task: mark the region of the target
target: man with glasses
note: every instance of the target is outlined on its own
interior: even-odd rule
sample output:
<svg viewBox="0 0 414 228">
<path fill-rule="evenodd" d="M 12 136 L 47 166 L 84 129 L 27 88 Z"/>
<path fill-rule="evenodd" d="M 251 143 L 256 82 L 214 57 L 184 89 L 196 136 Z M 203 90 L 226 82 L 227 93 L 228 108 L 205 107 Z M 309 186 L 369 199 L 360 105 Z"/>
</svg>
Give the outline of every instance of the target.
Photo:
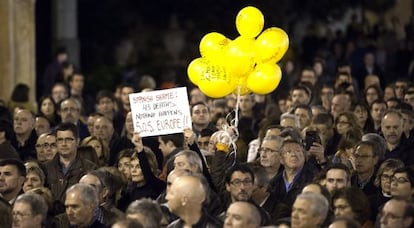
<svg viewBox="0 0 414 228">
<path fill-rule="evenodd" d="M 88 160 L 80 158 L 77 154 L 77 148 L 79 141 L 77 126 L 72 123 L 62 123 L 56 128 L 57 155 L 52 160 L 47 162 L 45 165 L 47 183 L 55 199 L 63 203 L 66 189 L 77 183 L 82 176 L 89 171 L 95 169 L 96 165 Z"/>
<path fill-rule="evenodd" d="M 270 180 L 280 172 L 280 148 L 283 142 L 283 138 L 279 136 L 269 136 L 264 138 L 260 147 L 258 151 L 260 155 L 260 165 L 265 168 L 267 175 L 268 179 Z"/>
<path fill-rule="evenodd" d="M 412 202 L 405 200 L 401 199 L 393 198 L 386 203 L 382 209 L 381 213 L 379 214 L 380 224 L 380 228 L 395 228 L 393 227 L 405 228 L 412 227 L 414 219 L 414 206 Z"/>
<path fill-rule="evenodd" d="M 44 163 L 53 159 L 53 158 L 57 152 L 57 150 L 56 137 L 52 134 L 45 133 L 40 135 L 37 140 L 36 145 L 37 161 L 41 163 Z"/>
<path fill-rule="evenodd" d="M 72 97 L 70 97 L 65 99 L 60 103 L 60 108 L 58 112 L 60 114 L 62 121 L 62 123 L 72 123 L 76 125 L 78 129 L 78 134 L 81 140 L 88 136 L 89 135 L 87 127 L 88 126 L 80 121 L 81 111 L 81 105 L 80 101 Z"/>
<path fill-rule="evenodd" d="M 379 193 L 379 188 L 374 184 L 375 176 L 376 166 L 379 160 L 379 152 L 375 150 L 376 146 L 374 142 L 368 141 L 361 141 L 356 144 L 353 151 L 351 155 L 351 162 L 353 166 L 355 173 L 351 178 L 351 185 L 359 187 L 368 197 L 373 196 Z"/>
<path fill-rule="evenodd" d="M 45 220 L 47 216 L 48 207 L 44 199 L 39 195 L 35 193 L 26 193 L 19 196 L 14 203 L 12 211 L 13 227 L 26 228 L 39 228 L 43 227 Z"/>
<path fill-rule="evenodd" d="M 313 178 L 315 173 L 317 172 L 317 168 L 310 164 L 305 163 L 305 149 L 301 143 L 295 140 L 289 140 L 284 141 L 281 147 L 280 154 L 281 163 L 284 167 L 284 171 L 275 176 L 270 182 L 269 190 L 271 194 L 271 196 L 278 200 L 278 203 L 286 204 L 290 209 L 295 201 L 296 196 L 300 193 L 302 189 L 306 184 L 311 182 Z"/>
<path fill-rule="evenodd" d="M 252 199 L 252 193 L 254 189 L 254 174 L 250 167 L 244 164 L 237 164 L 228 169 L 225 175 L 225 187 L 227 192 L 230 193 L 230 198 L 226 197 L 223 198 L 223 202 L 226 202 L 226 209 L 232 202 L 242 201 L 246 201 L 255 205 L 259 211 L 261 215 L 262 220 L 260 225 L 267 225 L 270 221 L 270 217 L 268 213 L 260 206 L 254 203 Z"/>
</svg>

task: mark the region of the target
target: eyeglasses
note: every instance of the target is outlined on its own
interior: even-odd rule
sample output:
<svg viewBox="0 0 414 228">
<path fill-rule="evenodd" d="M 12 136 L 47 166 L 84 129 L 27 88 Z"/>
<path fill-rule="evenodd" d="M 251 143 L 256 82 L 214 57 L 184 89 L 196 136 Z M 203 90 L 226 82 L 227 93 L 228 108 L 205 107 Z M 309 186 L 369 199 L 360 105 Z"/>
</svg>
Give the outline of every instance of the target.
<svg viewBox="0 0 414 228">
<path fill-rule="evenodd" d="M 61 112 L 77 112 L 80 110 L 77 108 L 69 107 L 71 108 L 65 108 L 61 109 Z"/>
<path fill-rule="evenodd" d="M 336 125 L 346 125 L 351 123 L 345 121 L 341 121 L 336 123 L 338 124 Z"/>
<path fill-rule="evenodd" d="M 391 181 L 392 176 L 391 175 L 383 174 L 381 176 L 381 180 L 386 181 Z"/>
<path fill-rule="evenodd" d="M 60 144 L 67 143 L 71 143 L 75 141 L 75 139 L 73 138 L 69 138 L 70 137 L 66 138 L 57 138 L 57 143 Z"/>
<path fill-rule="evenodd" d="M 250 179 L 248 179 L 242 180 L 236 179 L 232 181 L 230 181 L 230 184 L 235 185 L 233 186 L 240 187 L 242 184 L 247 185 L 252 185 L 253 183 L 254 182 Z"/>
<path fill-rule="evenodd" d="M 38 148 L 56 148 L 57 146 L 57 144 L 55 143 L 47 144 L 49 143 L 45 143 L 43 144 L 37 144 L 35 145 L 37 149 Z"/>
<path fill-rule="evenodd" d="M 263 152 L 268 153 L 274 153 L 279 152 L 279 150 L 275 150 L 270 148 L 259 148 L 258 151 L 260 153 L 265 153 Z"/>
<path fill-rule="evenodd" d="M 354 159 L 358 159 L 365 160 L 369 158 L 374 157 L 373 155 L 365 155 L 355 154 L 351 154 L 351 155 Z"/>
<path fill-rule="evenodd" d="M 394 220 L 401 219 L 405 217 L 403 216 L 398 216 L 394 214 L 390 213 L 381 212 L 379 213 L 381 218 L 386 218 Z"/>
<path fill-rule="evenodd" d="M 391 182 L 397 182 L 399 184 L 403 184 L 408 182 L 410 181 L 406 178 L 402 177 L 397 178 L 395 177 L 391 177 Z"/>
<path fill-rule="evenodd" d="M 32 216 L 32 215 L 31 213 L 27 213 L 19 212 L 12 211 L 11 215 L 13 216 L 11 217 L 18 217 L 22 218 L 20 217 Z"/>
<path fill-rule="evenodd" d="M 300 154 L 304 152 L 301 150 L 284 150 L 283 152 L 282 150 L 282 155 L 291 154 Z"/>
</svg>

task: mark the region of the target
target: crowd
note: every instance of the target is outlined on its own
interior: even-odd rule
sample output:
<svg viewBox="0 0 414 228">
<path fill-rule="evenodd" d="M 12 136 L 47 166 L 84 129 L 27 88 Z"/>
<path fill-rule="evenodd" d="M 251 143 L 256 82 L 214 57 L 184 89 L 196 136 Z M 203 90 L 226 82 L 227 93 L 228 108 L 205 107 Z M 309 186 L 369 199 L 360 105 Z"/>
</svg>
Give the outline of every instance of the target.
<svg viewBox="0 0 414 228">
<path fill-rule="evenodd" d="M 379 43 L 373 43 L 369 36 L 358 36 L 358 26 L 349 26 L 348 42 L 338 39 L 332 41 L 331 55 L 319 55 L 315 52 L 310 66 L 295 72 L 294 67 L 298 65 L 293 58 L 283 62 L 284 79 L 275 92 L 267 96 L 251 94 L 238 97 L 233 94 L 220 99 L 209 99 L 197 88 L 188 87 L 190 110 L 193 127 L 174 134 L 144 137 L 134 131 L 128 94 L 176 86 L 172 80 L 158 87 L 155 79 L 147 75 L 136 79 L 137 84 L 119 84 L 114 91 L 101 90 L 95 95 L 84 92 L 85 75 L 68 62 L 66 50 L 59 50 L 53 63 L 46 69 L 43 95 L 38 101 L 37 107 L 28 101 L 29 87 L 23 84 L 16 86 L 10 99 L 0 105 L 0 227 L 237 227 L 275 226 L 280 227 L 414 227 L 414 85 L 410 77 L 414 68 L 408 64 L 395 76 L 396 68 L 380 63 L 388 53 Z M 402 43 L 408 46 L 402 51 L 412 53 L 413 26 L 408 25 Z M 347 46 L 349 53 L 340 55 L 337 44 L 358 43 L 358 47 Z M 363 56 L 358 63 L 357 53 Z"/>
</svg>

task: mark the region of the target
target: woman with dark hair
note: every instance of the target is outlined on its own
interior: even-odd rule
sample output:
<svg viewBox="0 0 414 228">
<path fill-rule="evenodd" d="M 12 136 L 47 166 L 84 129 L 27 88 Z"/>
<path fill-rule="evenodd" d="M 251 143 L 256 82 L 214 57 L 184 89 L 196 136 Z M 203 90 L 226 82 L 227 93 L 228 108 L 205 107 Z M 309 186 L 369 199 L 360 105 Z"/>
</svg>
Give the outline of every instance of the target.
<svg viewBox="0 0 414 228">
<path fill-rule="evenodd" d="M 56 126 L 61 122 L 60 117 L 57 113 L 57 106 L 52 97 L 50 96 L 44 96 L 39 99 L 38 112 L 38 114 L 41 115 L 45 116 L 49 121 L 51 128 L 52 128 Z"/>
<path fill-rule="evenodd" d="M 375 132 L 373 119 L 372 118 L 370 114 L 370 110 L 368 106 L 365 103 L 359 102 L 355 104 L 353 108 L 353 112 L 357 119 L 358 124 L 365 134 L 366 133 L 371 133 Z"/>
<path fill-rule="evenodd" d="M 15 86 L 11 95 L 11 97 L 8 104 L 8 109 L 13 113 L 15 108 L 22 108 L 27 109 L 33 112 L 33 113 L 36 111 L 34 103 L 29 101 L 29 93 L 30 89 L 28 85 L 21 83 L 20 83 Z"/>
<path fill-rule="evenodd" d="M 81 145 L 85 145 L 92 146 L 95 150 L 98 160 L 98 164 L 96 164 L 100 167 L 108 165 L 109 157 L 109 148 L 104 144 L 102 140 L 97 137 L 93 136 L 89 136 L 82 140 Z"/>
<path fill-rule="evenodd" d="M 342 217 L 346 217 L 355 220 L 361 224 L 361 227 L 373 227 L 373 223 L 369 220 L 370 212 L 370 206 L 369 201 L 367 197 L 362 190 L 356 187 L 348 187 L 346 188 L 340 189 L 334 192 L 332 196 L 332 202 L 334 213 L 335 218 Z"/>
<path fill-rule="evenodd" d="M 151 197 L 149 198 L 155 199 L 164 191 L 166 187 L 166 183 L 157 177 L 159 173 L 157 161 L 154 152 L 150 148 L 143 146 L 142 139 L 138 136 L 134 136 L 132 140 L 135 146 L 135 151 L 131 158 L 130 163 L 130 167 L 131 181 L 122 197 L 121 198 L 118 203 L 118 208 L 124 211 L 133 200 Z"/>
<path fill-rule="evenodd" d="M 355 115 L 351 112 L 343 112 L 339 114 L 335 120 L 335 126 L 337 131 L 340 135 L 344 135 L 347 132 L 352 129 L 361 129 L 358 123 L 358 121 Z"/>
<path fill-rule="evenodd" d="M 395 170 L 393 175 L 390 180 L 391 184 L 390 193 L 392 197 L 396 197 L 407 200 L 411 201 L 413 199 L 414 185 L 414 171 L 412 168 L 408 167 L 401 167 L 403 168 L 398 168 Z"/>
<path fill-rule="evenodd" d="M 381 88 L 376 85 L 369 85 L 364 91 L 364 99 L 366 103 L 370 106 L 372 105 L 373 101 L 381 99 L 380 100 L 384 99 L 383 98 L 383 92 L 381 89 Z"/>
</svg>

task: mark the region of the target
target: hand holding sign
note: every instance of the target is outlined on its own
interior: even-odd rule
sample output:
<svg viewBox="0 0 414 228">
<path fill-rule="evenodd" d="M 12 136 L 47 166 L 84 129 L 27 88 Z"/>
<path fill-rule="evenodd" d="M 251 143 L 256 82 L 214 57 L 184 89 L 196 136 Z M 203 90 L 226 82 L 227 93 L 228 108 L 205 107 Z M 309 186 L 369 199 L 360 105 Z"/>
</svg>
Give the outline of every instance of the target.
<svg viewBox="0 0 414 228">
<path fill-rule="evenodd" d="M 143 147 L 142 138 L 140 137 L 140 133 L 134 132 L 132 139 L 133 140 L 131 140 L 134 145 L 137 152 L 139 152 L 143 151 Z"/>
</svg>

